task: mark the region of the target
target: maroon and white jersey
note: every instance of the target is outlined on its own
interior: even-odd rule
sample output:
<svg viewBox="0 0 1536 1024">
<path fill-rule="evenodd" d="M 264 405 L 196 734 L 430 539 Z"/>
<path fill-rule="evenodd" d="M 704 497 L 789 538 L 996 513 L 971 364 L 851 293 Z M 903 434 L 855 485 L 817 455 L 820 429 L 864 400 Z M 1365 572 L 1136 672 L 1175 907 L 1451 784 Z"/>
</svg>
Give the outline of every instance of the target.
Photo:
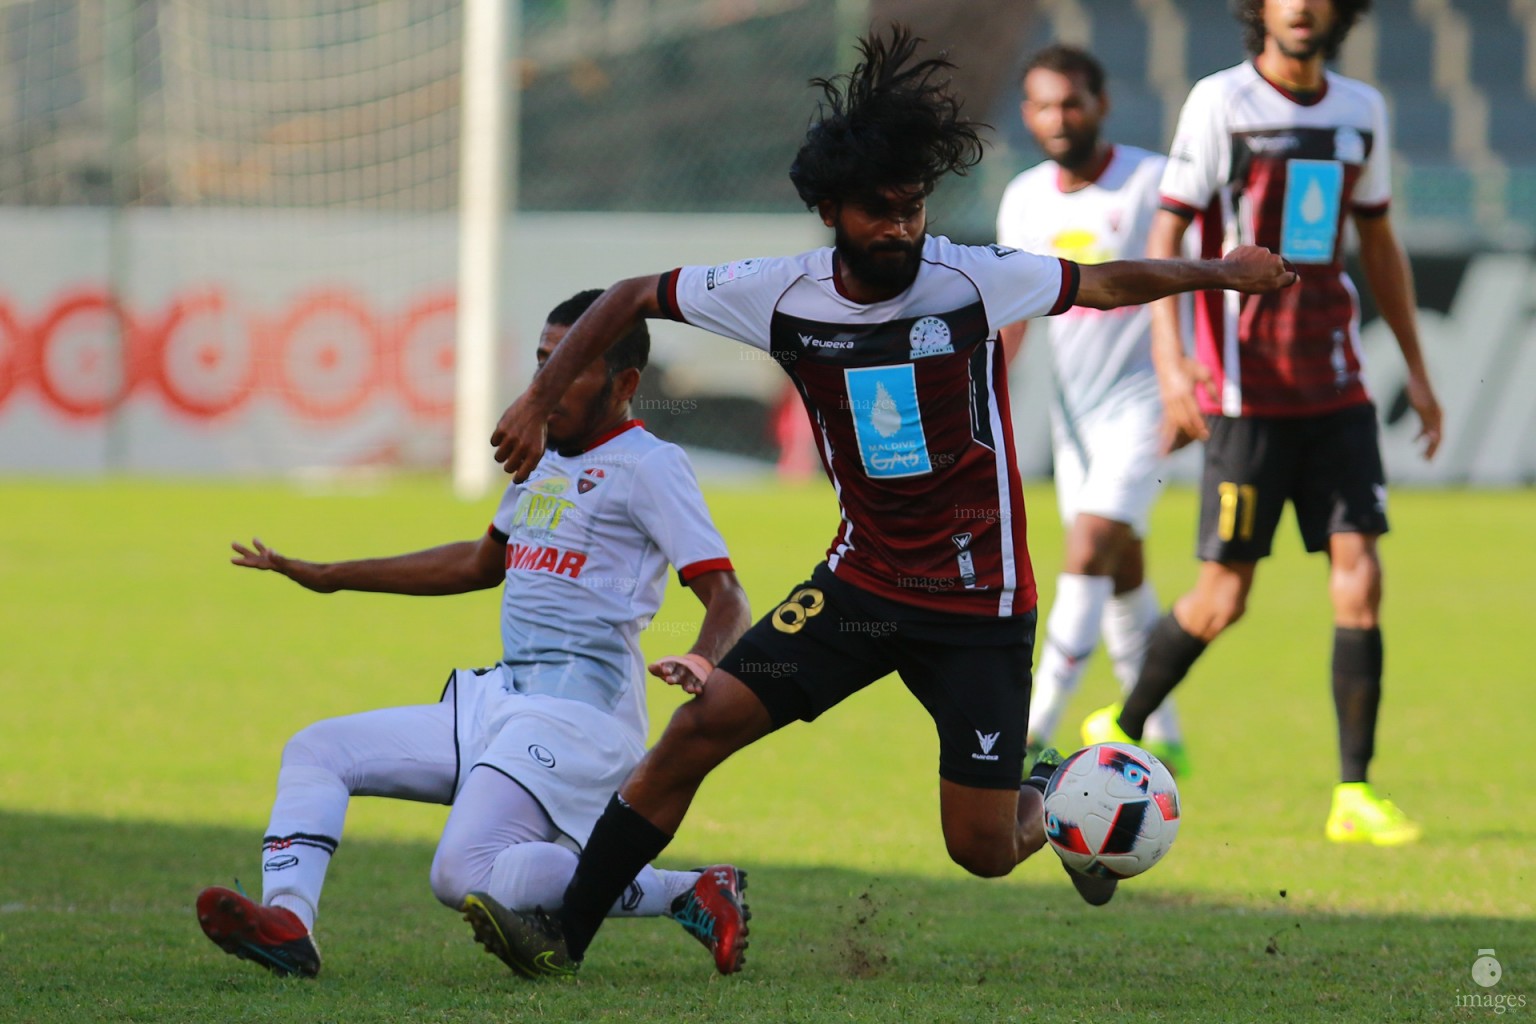
<svg viewBox="0 0 1536 1024">
<path fill-rule="evenodd" d="M 1272 416 L 1313 415 L 1367 402 L 1358 335 L 1358 296 L 1343 267 L 1341 238 L 1346 215 L 1384 216 L 1390 200 L 1389 149 L 1385 108 L 1381 94 L 1369 85 L 1329 72 L 1319 92 L 1301 97 L 1265 79 L 1250 61 L 1198 81 L 1185 102 L 1160 188 L 1164 208 L 1196 219 L 1203 255 L 1214 258 L 1242 243 L 1262 245 L 1287 258 L 1300 275 L 1300 284 L 1269 295 L 1245 296 L 1226 290 L 1195 295 L 1196 355 L 1212 372 L 1221 396 L 1217 404 L 1201 388 L 1196 392 L 1206 413 Z"/>
<path fill-rule="evenodd" d="M 1027 550 L 1024 508 L 1015 457 L 1002 352 L 994 334 L 1004 324 L 1067 310 L 1076 298 L 1077 264 L 1000 246 L 959 246 L 942 237 L 927 237 L 917 277 L 910 288 L 884 303 L 858 304 L 840 293 L 836 283 L 834 250 L 827 247 L 792 257 L 742 260 L 717 266 L 684 267 L 662 276 L 659 299 L 665 315 L 764 350 L 790 375 L 810 415 L 821 457 L 839 498 L 843 521 L 828 551 L 827 564 L 842 580 L 895 601 L 940 611 L 993 616 L 1019 615 L 1033 609 L 1037 596 Z"/>
</svg>

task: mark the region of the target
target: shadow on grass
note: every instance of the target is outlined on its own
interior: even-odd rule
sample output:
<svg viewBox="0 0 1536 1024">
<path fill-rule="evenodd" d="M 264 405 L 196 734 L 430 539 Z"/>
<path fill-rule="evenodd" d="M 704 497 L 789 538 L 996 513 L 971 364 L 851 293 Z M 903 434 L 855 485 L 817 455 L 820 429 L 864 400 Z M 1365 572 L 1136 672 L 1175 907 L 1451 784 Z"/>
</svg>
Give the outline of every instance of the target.
<svg viewBox="0 0 1536 1024">
<path fill-rule="evenodd" d="M 9 1021 L 426 1020 L 481 1022 L 535 1016 L 556 1020 L 696 1021 L 1287 1020 L 1439 1020 L 1493 1015 L 1495 996 L 1509 1012 L 1536 1013 L 1536 923 L 1496 919 L 1261 911 L 1131 885 L 1108 907 L 1094 910 L 1078 902 L 1063 875 L 1031 864 L 1004 882 L 883 875 L 837 869 L 749 864 L 754 921 L 746 971 L 729 979 L 714 975 L 707 954 L 670 921 L 624 920 L 605 927 L 576 983 L 533 984 L 514 977 L 471 942 L 468 928 L 432 898 L 425 879 L 433 850 L 427 843 L 347 840 L 331 868 L 318 936 L 327 960 L 317 982 L 279 981 L 218 951 L 202 937 L 192 913 L 196 892 L 239 875 L 253 893 L 260 889 L 255 836 L 244 830 L 89 820 L 0 812 L 0 977 Z M 1498 987 L 1482 989 L 1469 976 L 1478 949 L 1497 948 L 1506 975 Z"/>
</svg>

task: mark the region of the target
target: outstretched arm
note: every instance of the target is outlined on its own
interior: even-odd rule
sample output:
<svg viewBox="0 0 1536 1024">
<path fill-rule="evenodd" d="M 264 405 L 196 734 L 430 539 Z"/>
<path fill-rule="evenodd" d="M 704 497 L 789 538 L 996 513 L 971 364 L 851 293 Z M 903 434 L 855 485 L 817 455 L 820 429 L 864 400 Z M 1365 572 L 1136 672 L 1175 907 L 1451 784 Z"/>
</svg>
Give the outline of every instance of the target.
<svg viewBox="0 0 1536 1024">
<path fill-rule="evenodd" d="M 1157 259 L 1123 260 L 1082 266 L 1076 305 L 1105 309 L 1141 304 L 1189 291 L 1225 289 L 1248 293 L 1265 293 L 1275 291 L 1295 283 L 1298 275 L 1276 254 L 1258 246 L 1240 246 L 1219 260 Z"/>
<path fill-rule="evenodd" d="M 518 482 L 526 480 L 544 454 L 548 417 L 575 377 L 628 331 L 638 319 L 660 315 L 656 294 L 660 274 L 624 280 L 608 288 L 574 323 L 526 389 L 504 412 L 491 436 L 496 461 Z"/>
<path fill-rule="evenodd" d="M 1420 346 L 1416 321 L 1416 302 L 1411 271 L 1387 215 L 1374 216 L 1356 216 L 1354 220 L 1359 235 L 1361 263 L 1367 280 L 1382 316 L 1395 336 L 1408 370 L 1407 395 L 1420 421 L 1420 429 L 1416 439 L 1424 442 L 1423 458 L 1432 459 L 1442 440 L 1442 411 L 1432 388 Z"/>
<path fill-rule="evenodd" d="M 504 547 L 487 534 L 476 541 L 462 541 L 399 556 L 327 563 L 306 561 L 285 557 L 255 538 L 249 548 L 237 541 L 231 544 L 238 557 L 230 559 L 234 565 L 276 572 L 313 591 L 327 593 L 344 590 L 430 596 L 456 594 L 494 587 L 504 579 Z"/>
<path fill-rule="evenodd" d="M 680 686 L 688 693 L 695 694 L 701 692 L 713 667 L 730 649 L 750 624 L 750 605 L 734 571 L 718 570 L 701 574 L 688 584 L 705 607 L 705 612 L 697 640 L 687 655 L 662 658 L 649 666 L 650 672 L 667 683 Z"/>
</svg>

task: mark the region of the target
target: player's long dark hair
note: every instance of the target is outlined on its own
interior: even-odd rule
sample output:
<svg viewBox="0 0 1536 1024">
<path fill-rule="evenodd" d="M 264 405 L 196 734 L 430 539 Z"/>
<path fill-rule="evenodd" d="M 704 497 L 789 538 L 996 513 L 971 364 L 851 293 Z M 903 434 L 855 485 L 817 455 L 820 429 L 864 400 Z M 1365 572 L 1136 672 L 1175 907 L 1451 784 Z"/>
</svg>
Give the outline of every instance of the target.
<svg viewBox="0 0 1536 1024">
<path fill-rule="evenodd" d="M 942 55 L 909 64 L 920 42 L 904 25 L 893 24 L 887 38 L 862 38 L 858 45 L 862 60 L 848 74 L 810 80 L 823 91 L 823 101 L 789 172 L 800 198 L 812 209 L 822 200 L 841 200 L 876 195 L 881 188 L 918 186 L 926 196 L 942 176 L 951 172 L 964 174 L 982 158 L 983 144 L 977 131 L 988 126 L 962 118 L 960 100 L 949 93 L 950 80 L 934 76 L 955 66 Z"/>
<path fill-rule="evenodd" d="M 1331 61 L 1336 58 L 1346 38 L 1358 19 L 1369 11 L 1373 0 L 1332 0 L 1335 14 L 1335 25 L 1324 42 L 1322 51 L 1325 59 Z M 1245 47 L 1251 55 L 1257 56 L 1263 51 L 1266 35 L 1263 20 L 1264 0 L 1233 0 L 1234 13 L 1243 26 Z"/>
</svg>

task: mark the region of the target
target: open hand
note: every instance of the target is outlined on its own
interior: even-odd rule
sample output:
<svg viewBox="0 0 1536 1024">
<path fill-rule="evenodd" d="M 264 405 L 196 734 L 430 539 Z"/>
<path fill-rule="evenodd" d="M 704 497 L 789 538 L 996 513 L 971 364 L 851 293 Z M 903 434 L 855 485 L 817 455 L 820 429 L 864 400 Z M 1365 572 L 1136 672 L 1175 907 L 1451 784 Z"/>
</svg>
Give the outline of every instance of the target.
<svg viewBox="0 0 1536 1024">
<path fill-rule="evenodd" d="M 1209 369 L 1195 360 L 1183 358 L 1173 370 L 1159 372 L 1159 381 L 1164 414 L 1161 436 L 1161 450 L 1164 455 L 1174 452 L 1194 441 L 1208 439 L 1209 432 L 1198 402 L 1197 391 L 1202 388 L 1214 401 L 1217 397 Z"/>
<path fill-rule="evenodd" d="M 259 538 L 253 538 L 251 549 L 238 542 L 232 542 L 231 547 L 240 556 L 231 559 L 231 564 L 262 570 L 284 572 L 280 564 L 284 561 L 281 555 L 265 546 Z"/>
<path fill-rule="evenodd" d="M 665 657 L 649 665 L 648 669 L 651 674 L 671 685 L 679 686 L 687 693 L 696 695 L 702 692 L 713 667 L 703 656 L 691 653 L 686 655 Z"/>
<path fill-rule="evenodd" d="M 232 542 L 231 546 L 238 556 L 230 560 L 233 565 L 276 572 L 313 591 L 321 593 L 331 593 L 337 589 L 336 584 L 326 578 L 323 565 L 286 557 L 264 545 L 260 538 L 253 538 L 252 547 L 247 547 L 239 542 Z"/>
<path fill-rule="evenodd" d="M 1424 442 L 1422 456 L 1426 461 L 1432 459 L 1440 446 L 1442 438 L 1443 412 L 1426 376 L 1410 374 L 1407 384 L 1408 398 L 1420 421 L 1420 429 L 1414 440 Z"/>
</svg>

